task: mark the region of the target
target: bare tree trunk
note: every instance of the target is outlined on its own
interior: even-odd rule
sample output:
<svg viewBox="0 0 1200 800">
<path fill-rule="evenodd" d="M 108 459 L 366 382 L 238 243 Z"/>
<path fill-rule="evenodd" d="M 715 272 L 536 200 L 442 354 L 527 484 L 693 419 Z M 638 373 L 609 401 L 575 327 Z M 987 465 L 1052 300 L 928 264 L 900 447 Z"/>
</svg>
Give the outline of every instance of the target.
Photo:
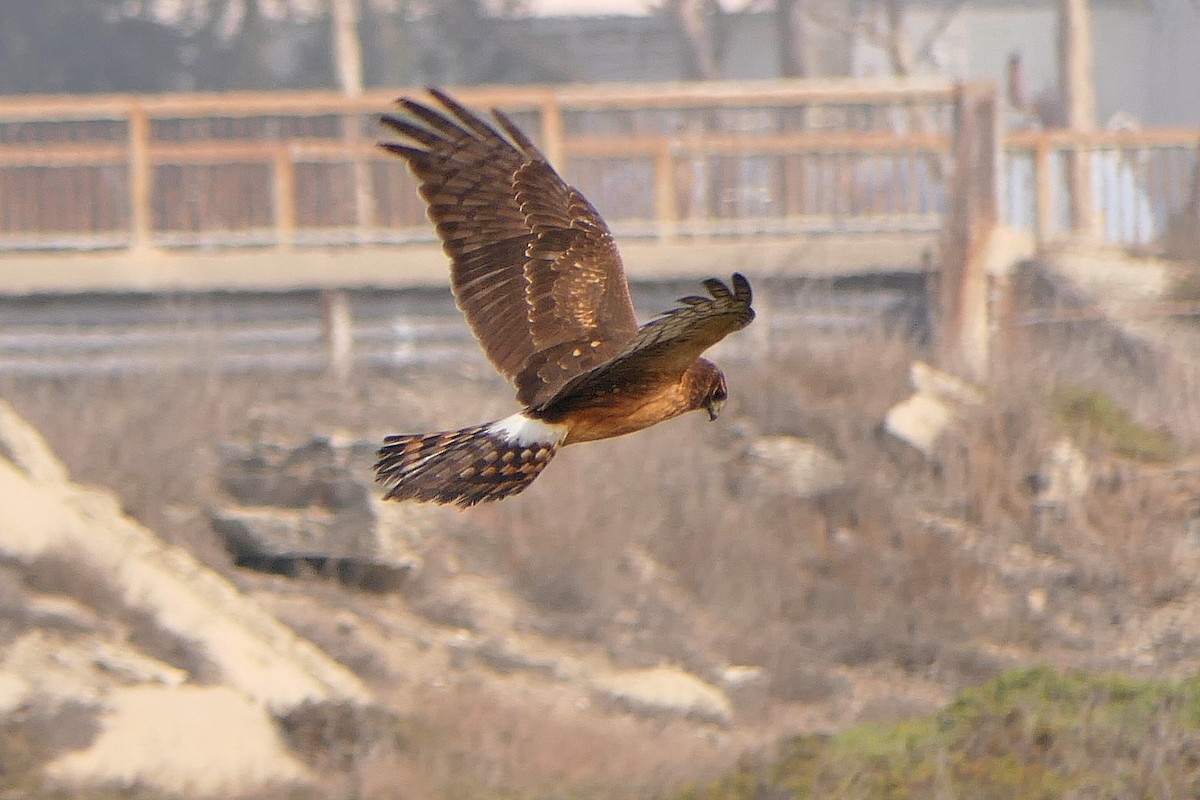
<svg viewBox="0 0 1200 800">
<path fill-rule="evenodd" d="M 808 74 L 807 62 L 806 0 L 776 0 L 776 25 L 779 49 L 779 73 L 782 78 L 803 77 Z M 784 154 L 777 157 L 773 193 L 779 213 L 785 216 L 801 211 L 805 181 L 803 157 L 796 154 Z M 780 108 L 777 126 L 781 132 L 804 129 L 805 125 L 805 107 Z"/>
<path fill-rule="evenodd" d="M 1096 108 L 1091 18 L 1088 0 L 1060 0 L 1059 15 L 1059 49 L 1061 90 L 1063 97 L 1067 129 L 1079 132 L 1095 131 L 1096 124 Z M 1073 231 L 1090 235 L 1099 229 L 1092 187 L 1091 152 L 1087 149 L 1077 149 L 1068 152 L 1068 178 L 1071 195 L 1071 219 Z"/>
<path fill-rule="evenodd" d="M 915 66 L 915 59 L 911 41 L 904 23 L 904 0 L 886 0 L 885 8 L 887 20 L 887 48 L 893 75 L 906 77 L 913 74 Z"/>
<path fill-rule="evenodd" d="M 330 0 L 334 45 L 335 67 L 341 92 L 348 97 L 362 96 L 363 91 L 363 77 L 361 42 L 358 34 L 359 0 Z M 343 118 L 343 138 L 348 152 L 352 154 L 353 182 L 355 205 L 355 223 L 360 233 L 372 223 L 373 207 L 368 166 L 358 152 L 362 137 L 361 122 L 359 115 L 348 115 Z"/>
<path fill-rule="evenodd" d="M 714 18 L 720 9 L 715 0 L 670 0 L 664 6 L 676 24 L 685 48 L 685 77 L 694 80 L 713 80 L 719 76 L 716 35 L 714 29 Z"/>
<path fill-rule="evenodd" d="M 720 12 L 719 3 L 714 0 L 667 0 L 663 6 L 676 28 L 685 55 L 684 78 L 691 80 L 714 80 L 719 77 L 716 17 Z M 718 213 L 722 185 L 720 163 L 702 154 L 686 161 L 677 162 L 677 180 L 681 181 L 684 197 L 683 217 L 691 219 L 710 218 Z M 686 113 L 684 126 L 689 133 L 708 132 L 716 128 L 717 121 L 711 112 L 701 110 Z"/>
<path fill-rule="evenodd" d="M 885 0 L 885 10 L 887 23 L 886 32 L 886 46 L 892 71 L 895 76 L 903 78 L 912 77 L 916 68 L 916 56 L 905 23 L 905 0 Z M 937 129 L 937 125 L 933 118 L 928 107 L 923 105 L 913 105 L 910 114 L 910 123 L 914 132 L 932 131 Z M 944 185 L 946 180 L 946 162 L 939 154 L 931 153 L 925 159 L 931 178 L 939 184 Z"/>
<path fill-rule="evenodd" d="M 331 11 L 334 42 L 334 54 L 339 88 L 346 96 L 357 96 L 362 94 L 363 90 L 361 45 L 357 31 L 358 17 L 358 0 L 331 0 Z"/>
<path fill-rule="evenodd" d="M 779 45 L 779 71 L 781 77 L 804 77 L 807 73 L 805 58 L 806 33 L 804 21 L 805 7 L 805 0 L 777 0 L 776 5 L 778 41 Z"/>
</svg>

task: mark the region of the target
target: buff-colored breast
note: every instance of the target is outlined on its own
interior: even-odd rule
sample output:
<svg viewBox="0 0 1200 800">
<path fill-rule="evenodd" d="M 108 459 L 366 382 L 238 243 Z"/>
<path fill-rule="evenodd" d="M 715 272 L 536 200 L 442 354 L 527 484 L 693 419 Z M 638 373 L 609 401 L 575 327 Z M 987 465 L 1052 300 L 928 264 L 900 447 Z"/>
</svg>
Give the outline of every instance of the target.
<svg viewBox="0 0 1200 800">
<path fill-rule="evenodd" d="M 688 395 L 680 384 L 672 384 L 649 393 L 634 395 L 627 395 L 617 392 L 605 396 L 608 402 L 589 404 L 568 412 L 561 420 L 570 428 L 563 444 L 570 444 L 610 438 L 635 432 L 680 415 L 691 409 Z"/>
</svg>

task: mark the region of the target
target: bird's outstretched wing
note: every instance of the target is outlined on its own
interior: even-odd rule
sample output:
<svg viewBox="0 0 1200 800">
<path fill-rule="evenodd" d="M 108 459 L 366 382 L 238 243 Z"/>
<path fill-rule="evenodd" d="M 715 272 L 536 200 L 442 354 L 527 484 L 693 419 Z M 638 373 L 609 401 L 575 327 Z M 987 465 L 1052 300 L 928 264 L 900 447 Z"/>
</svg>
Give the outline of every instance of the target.
<svg viewBox="0 0 1200 800">
<path fill-rule="evenodd" d="M 488 357 L 516 386 L 519 401 L 534 406 L 556 393 L 564 384 L 623 350 L 638 329 L 620 256 L 607 225 L 585 197 L 564 182 L 529 139 L 501 112 L 492 110 L 502 133 L 440 90 L 429 89 L 442 111 L 405 97 L 397 101 L 406 114 L 381 118 L 404 141 L 380 143 L 383 148 L 404 158 L 420 182 L 420 191 L 451 263 L 451 282 L 458 304 Z"/>
<path fill-rule="evenodd" d="M 679 376 L 707 349 L 729 334 L 750 324 L 755 315 L 749 281 L 739 273 L 734 273 L 730 286 L 715 278 L 706 279 L 703 284 L 711 297 L 689 296 L 679 299 L 680 306 L 666 312 L 640 328 L 624 348 L 608 361 L 572 379 L 541 406 L 546 408 L 585 397 L 600 397 L 615 388 L 637 386 L 648 377 Z"/>
</svg>

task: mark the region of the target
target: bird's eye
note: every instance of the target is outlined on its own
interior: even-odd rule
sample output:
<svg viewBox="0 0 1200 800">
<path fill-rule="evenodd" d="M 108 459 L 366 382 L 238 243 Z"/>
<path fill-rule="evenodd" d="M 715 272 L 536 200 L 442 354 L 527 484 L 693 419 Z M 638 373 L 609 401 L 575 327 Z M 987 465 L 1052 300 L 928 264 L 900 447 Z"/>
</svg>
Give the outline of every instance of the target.
<svg viewBox="0 0 1200 800">
<path fill-rule="evenodd" d="M 724 386 L 719 386 L 713 391 L 712 396 L 713 400 L 718 401 L 725 401 L 727 398 L 727 392 Z"/>
</svg>

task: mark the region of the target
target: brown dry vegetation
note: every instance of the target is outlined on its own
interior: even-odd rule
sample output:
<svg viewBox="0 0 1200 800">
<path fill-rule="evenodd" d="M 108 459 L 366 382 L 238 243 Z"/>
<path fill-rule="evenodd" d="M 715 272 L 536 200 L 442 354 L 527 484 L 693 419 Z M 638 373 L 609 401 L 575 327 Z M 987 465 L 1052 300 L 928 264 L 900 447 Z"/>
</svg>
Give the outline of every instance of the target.
<svg viewBox="0 0 1200 800">
<path fill-rule="evenodd" d="M 909 394 L 908 366 L 922 349 L 888 330 L 772 343 L 767 357 L 724 359 L 734 396 L 718 424 L 694 415 L 629 438 L 567 450 L 527 493 L 501 504 L 473 509 L 427 545 L 427 570 L 405 602 L 453 617 L 434 597 L 443 564 L 492 577 L 518 592 L 534 611 L 521 623 L 551 636 L 600 646 L 620 668 L 673 662 L 710 679 L 727 664 L 761 664 L 770 676 L 771 712 L 719 746 L 692 743 L 696 730 L 681 723 L 658 729 L 611 715 L 561 712 L 464 678 L 452 693 L 424 695 L 409 686 L 402 724 L 372 720 L 386 744 L 363 751 L 326 747 L 333 791 L 371 797 L 495 796 L 504 791 L 544 797 L 605 797 L 674 785 L 703 762 L 715 770 L 743 744 L 794 730 L 805 708 L 827 709 L 821 723 L 896 716 L 931 707 L 955 689 L 979 683 L 1009 666 L 1030 663 L 1112 668 L 1167 675 L 1200 666 L 1194 574 L 1197 558 L 1183 528 L 1200 483 L 1186 459 L 1200 441 L 1197 375 L 1102 326 L 1014 331 L 984 407 L 971 414 L 928 460 L 880 433 L 886 409 Z M 202 514 L 213 501 L 215 446 L 229 440 L 299 441 L 316 432 L 344 431 L 356 438 L 475 422 L 509 413 L 508 388 L 484 367 L 398 373 L 359 370 L 346 385 L 304 375 L 226 376 L 202 365 L 165 374 L 50 381 L 7 379 L 0 392 L 44 433 L 78 480 L 110 485 L 134 515 L 233 575 Z M 1049 511 L 1038 506 L 1030 478 L 1063 428 L 1054 393 L 1073 386 L 1103 392 L 1142 426 L 1167 431 L 1185 462 L 1153 467 L 1115 454 L 1102 434 L 1082 439 L 1096 478 L 1081 500 Z M 752 436 L 805 436 L 843 460 L 852 479 L 840 489 L 808 499 L 753 481 L 743 453 Z M 310 713 L 289 722 L 302 751 L 321 751 L 319 722 L 345 727 L 347 718 Z M 365 665 L 373 680 L 404 683 L 358 647 L 348 647 L 343 660 Z M 20 596 L 0 580 L 0 603 L 20 611 Z M 337 605 L 342 590 L 325 586 L 314 591 Z"/>
</svg>

